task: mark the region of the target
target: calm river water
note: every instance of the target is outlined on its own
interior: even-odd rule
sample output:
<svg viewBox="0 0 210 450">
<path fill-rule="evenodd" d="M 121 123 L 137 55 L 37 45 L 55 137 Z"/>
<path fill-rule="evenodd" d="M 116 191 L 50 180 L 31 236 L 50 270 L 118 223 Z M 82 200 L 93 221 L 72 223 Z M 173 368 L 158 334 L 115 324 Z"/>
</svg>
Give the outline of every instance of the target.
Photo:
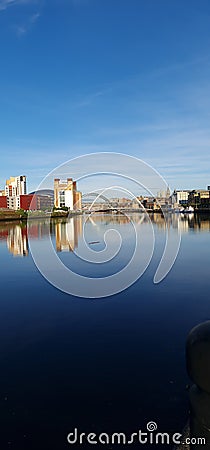
<svg viewBox="0 0 210 450">
<path fill-rule="evenodd" d="M 0 315 L 0 394 L 1 448 L 36 450 L 79 448 L 79 444 L 71 445 L 67 443 L 67 435 L 76 427 L 80 432 L 111 433 L 121 431 L 130 434 L 140 429 L 145 430 L 147 422 L 156 421 L 159 431 L 180 432 L 185 424 L 188 416 L 188 396 L 186 386 L 189 382 L 185 368 L 185 342 L 188 333 L 193 326 L 210 318 L 210 254 L 209 250 L 210 234 L 210 216 L 178 215 L 167 218 L 172 236 L 179 228 L 182 234 L 181 246 L 176 262 L 167 277 L 159 284 L 153 284 L 153 278 L 164 248 L 165 236 L 165 221 L 160 214 L 151 216 L 156 239 L 155 250 L 149 266 L 141 278 L 121 293 L 105 298 L 94 299 L 75 297 L 61 292 L 46 281 L 35 266 L 28 243 L 26 224 L 0 221 L 1 300 Z M 88 220 L 85 233 L 87 242 L 92 242 L 92 250 L 99 252 L 104 249 L 103 235 L 110 227 L 116 229 L 123 237 L 122 249 L 111 264 L 100 264 L 93 270 L 91 263 L 81 261 L 73 252 L 82 246 L 83 220 L 82 215 L 71 219 L 69 226 L 65 220 L 58 219 L 51 222 L 51 235 L 55 251 L 64 264 L 89 277 L 106 276 L 121 269 L 130 257 L 134 248 L 134 237 L 130 230 L 130 222 L 125 216 L 98 214 Z M 48 230 L 44 220 L 32 220 L 30 226 L 30 235 L 34 245 L 44 248 Z M 133 214 L 132 219 L 135 223 L 141 223 L 146 237 L 148 224 L 140 214 Z M 117 445 L 117 448 L 131 448 L 135 445 Z M 115 448 L 113 445 L 100 445 L 104 448 Z M 87 448 L 92 446 L 83 444 Z"/>
</svg>

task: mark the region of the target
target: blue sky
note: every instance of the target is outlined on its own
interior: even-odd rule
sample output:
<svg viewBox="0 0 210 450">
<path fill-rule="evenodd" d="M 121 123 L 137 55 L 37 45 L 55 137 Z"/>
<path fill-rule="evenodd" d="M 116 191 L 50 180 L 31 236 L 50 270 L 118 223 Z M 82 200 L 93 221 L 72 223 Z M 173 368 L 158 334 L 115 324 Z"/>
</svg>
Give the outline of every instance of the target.
<svg viewBox="0 0 210 450">
<path fill-rule="evenodd" d="M 27 175 L 29 191 L 35 189 L 45 175 L 58 165 L 78 155 L 95 152 L 121 152 L 141 158 L 158 170 L 172 188 L 206 188 L 210 181 L 210 2 L 206 0 L 115 0 L 0 0 L 0 28 L 1 50 L 0 83 L 0 187 L 3 188 L 6 177 L 23 173 Z"/>
</svg>

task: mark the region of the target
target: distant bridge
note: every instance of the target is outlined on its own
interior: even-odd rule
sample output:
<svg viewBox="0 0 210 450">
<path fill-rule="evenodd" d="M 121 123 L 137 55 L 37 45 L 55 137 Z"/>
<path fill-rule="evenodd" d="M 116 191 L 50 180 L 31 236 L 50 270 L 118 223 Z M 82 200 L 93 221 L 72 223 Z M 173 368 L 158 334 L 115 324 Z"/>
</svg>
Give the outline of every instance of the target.
<svg viewBox="0 0 210 450">
<path fill-rule="evenodd" d="M 115 203 L 110 201 L 109 199 L 102 194 L 95 192 L 89 192 L 91 193 L 84 194 L 82 195 L 82 199 L 86 198 L 86 202 L 83 202 L 83 209 L 85 209 L 91 211 L 106 212 L 110 212 L 110 210 L 112 210 L 116 208 Z M 104 203 L 97 201 L 97 199 L 104 200 Z M 94 197 L 94 200 L 88 201 L 91 197 Z M 86 209 L 85 207 L 86 205 Z"/>
<path fill-rule="evenodd" d="M 83 194 L 82 197 L 85 201 L 83 201 L 83 210 L 89 211 L 92 212 L 99 212 L 108 213 L 112 212 L 119 213 L 125 211 L 130 211 L 130 212 L 134 211 L 139 211 L 141 210 L 140 205 L 132 200 L 124 202 L 119 203 L 119 201 L 115 200 L 111 201 L 110 199 L 106 197 L 102 194 L 95 192 L 89 192 L 91 193 Z M 94 200 L 91 199 L 91 197 L 94 197 Z M 104 202 L 99 201 L 104 199 Z"/>
</svg>

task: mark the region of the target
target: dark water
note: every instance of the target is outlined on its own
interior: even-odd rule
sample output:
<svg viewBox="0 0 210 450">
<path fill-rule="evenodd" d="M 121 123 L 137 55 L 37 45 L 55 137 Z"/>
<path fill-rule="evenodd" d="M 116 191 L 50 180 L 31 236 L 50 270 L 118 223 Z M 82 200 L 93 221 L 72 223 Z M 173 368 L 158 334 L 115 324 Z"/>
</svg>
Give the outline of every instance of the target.
<svg viewBox="0 0 210 450">
<path fill-rule="evenodd" d="M 162 253 L 165 237 L 165 223 L 160 215 L 152 216 L 156 239 L 155 251 L 151 263 L 142 277 L 128 289 L 111 297 L 99 299 L 78 298 L 62 293 L 47 282 L 37 270 L 29 251 L 26 225 L 19 223 L 0 223 L 1 296 L 0 333 L 0 397 L 1 449 L 39 450 L 93 447 L 89 445 L 68 445 L 66 437 L 76 426 L 81 432 L 109 433 L 121 431 L 130 434 L 140 428 L 144 431 L 149 420 L 158 423 L 158 430 L 172 433 L 181 431 L 188 417 L 188 398 L 186 386 L 189 382 L 185 368 L 185 342 L 188 333 L 193 326 L 210 318 L 210 302 L 209 298 L 210 280 L 209 272 L 210 262 L 209 242 L 210 238 L 210 216 L 179 216 L 169 219 L 171 234 L 179 227 L 182 232 L 181 248 L 174 267 L 164 281 L 155 285 L 152 280 Z M 72 219 L 72 233 L 70 242 L 66 233 L 66 222 L 60 219 L 51 223 L 52 239 L 59 256 L 66 265 L 74 264 L 76 271 L 82 270 L 85 275 L 93 276 L 89 262 L 84 265 L 76 259 L 73 250 L 80 247 L 82 236 L 82 217 Z M 105 247 L 101 235 L 111 225 L 124 233 L 125 240 L 121 255 L 115 262 L 115 271 L 121 267 L 132 252 L 134 244 L 128 221 L 124 218 L 101 215 L 88 223 L 86 238 L 98 252 Z M 33 221 L 30 228 L 31 239 L 39 245 L 43 245 L 47 234 L 47 227 L 44 221 Z M 134 445 L 115 445 L 100 445 L 104 448 L 133 448 Z M 97 276 L 107 275 L 110 269 L 101 266 Z M 132 219 L 139 221 L 137 213 Z"/>
</svg>

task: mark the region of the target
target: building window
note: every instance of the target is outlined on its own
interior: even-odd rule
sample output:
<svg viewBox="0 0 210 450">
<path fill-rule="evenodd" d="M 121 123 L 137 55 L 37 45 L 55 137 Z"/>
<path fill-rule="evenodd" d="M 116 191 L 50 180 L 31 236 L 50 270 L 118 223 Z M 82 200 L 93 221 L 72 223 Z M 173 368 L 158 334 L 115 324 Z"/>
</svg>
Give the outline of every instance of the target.
<svg viewBox="0 0 210 450">
<path fill-rule="evenodd" d="M 64 191 L 59 191 L 59 204 L 61 208 L 64 207 L 65 207 L 65 191 L 63 190 Z"/>
</svg>

